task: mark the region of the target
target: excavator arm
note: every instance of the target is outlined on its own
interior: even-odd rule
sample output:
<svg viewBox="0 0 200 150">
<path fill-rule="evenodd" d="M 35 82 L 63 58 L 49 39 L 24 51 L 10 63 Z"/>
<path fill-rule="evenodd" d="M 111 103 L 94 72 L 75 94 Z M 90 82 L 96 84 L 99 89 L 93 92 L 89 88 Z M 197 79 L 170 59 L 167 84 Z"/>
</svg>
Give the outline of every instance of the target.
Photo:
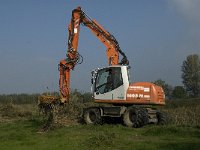
<svg viewBox="0 0 200 150">
<path fill-rule="evenodd" d="M 66 59 L 60 61 L 59 65 L 60 75 L 59 85 L 61 97 L 61 103 L 65 103 L 69 101 L 70 87 L 70 71 L 73 70 L 76 65 L 77 64 L 82 62 L 82 57 L 78 52 L 78 43 L 79 39 L 80 27 L 81 24 L 89 28 L 94 35 L 104 44 L 107 49 L 106 54 L 107 52 L 108 64 L 111 65 L 128 65 L 129 63 L 126 56 L 122 51 L 117 41 L 113 35 L 112 35 L 94 20 L 93 20 L 86 15 L 84 11 L 81 10 L 81 7 L 78 7 L 72 11 L 72 16 L 71 21 L 68 27 L 69 34 L 68 41 L 68 49 L 66 55 Z M 119 54 L 123 55 L 122 56 L 122 59 L 119 63 Z"/>
</svg>

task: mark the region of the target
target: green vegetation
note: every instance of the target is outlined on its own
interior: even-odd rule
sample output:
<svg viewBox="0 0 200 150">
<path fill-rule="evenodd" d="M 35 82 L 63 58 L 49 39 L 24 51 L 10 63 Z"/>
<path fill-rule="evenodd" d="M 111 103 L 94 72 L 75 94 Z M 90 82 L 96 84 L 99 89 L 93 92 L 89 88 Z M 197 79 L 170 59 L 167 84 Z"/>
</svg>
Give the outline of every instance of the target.
<svg viewBox="0 0 200 150">
<path fill-rule="evenodd" d="M 182 98 L 182 99 L 187 97 L 187 95 L 186 91 L 183 86 L 175 86 L 173 92 L 172 91 L 172 96 L 175 98 L 180 98 L 178 99 Z"/>
<path fill-rule="evenodd" d="M 15 104 L 33 104 L 37 103 L 37 101 L 39 94 L 12 94 L 8 95 L 0 95 L 0 104 L 6 104 L 10 103 Z"/>
<path fill-rule="evenodd" d="M 172 124 L 176 125 L 187 126 L 200 126 L 200 98 L 195 98 L 197 99 L 194 99 L 170 100 L 167 101 L 167 105 L 164 108 L 165 111 L 169 114 L 170 114 L 171 118 Z"/>
<path fill-rule="evenodd" d="M 20 103 L 20 95 L 14 95 L 17 97 L 12 97 L 12 100 L 8 98 L 9 99 L 0 102 L 0 149 L 4 150 L 8 149 L 10 150 L 14 149 L 16 150 L 35 149 L 39 150 L 52 149 L 60 150 L 58 149 L 81 149 L 85 150 L 102 149 L 128 149 L 132 150 L 145 149 L 160 149 L 164 150 L 193 149 L 199 149 L 200 143 L 200 98 L 192 99 L 168 100 L 166 106 L 159 108 L 171 115 L 171 124 L 166 126 L 152 125 L 148 125 L 142 128 L 130 128 L 123 126 L 120 121 L 116 124 L 112 123 L 102 125 L 88 125 L 82 124 L 77 121 L 80 116 L 81 109 L 86 105 L 90 105 L 92 103 L 83 103 L 83 102 L 92 101 L 85 98 L 89 97 L 89 92 L 86 95 L 76 91 L 74 91 L 71 96 L 71 103 L 62 111 L 65 117 L 61 118 L 62 122 L 53 126 L 48 132 L 42 132 L 41 128 L 43 127 L 43 118 L 38 112 L 36 95 L 26 95 L 26 98 Z"/>
<path fill-rule="evenodd" d="M 200 60 L 198 55 L 196 54 L 191 55 L 187 56 L 186 60 L 183 62 L 182 69 L 182 74 L 183 84 L 185 85 L 186 89 L 186 90 L 191 97 L 196 97 L 200 96 L 200 91 L 199 93 L 200 89 Z"/>
<path fill-rule="evenodd" d="M 162 126 L 158 126 L 150 125 L 143 128 L 136 129 L 134 128 L 128 128 L 124 126 L 120 125 L 107 125 L 99 126 L 77 125 L 72 125 L 70 126 L 57 128 L 46 133 L 37 133 L 38 129 L 42 123 L 37 120 L 19 121 L 12 123 L 8 123 L 0 124 L 0 132 L 1 130 L 0 138 L 1 140 L 0 145 L 0 149 L 8 150 L 16 149 L 24 150 L 27 149 L 43 149 L 41 150 L 50 149 L 57 149 L 55 150 L 64 149 L 86 149 L 84 150 L 92 149 L 128 149 L 132 150 L 137 149 L 162 149 L 166 150 L 171 149 L 177 150 L 178 149 L 198 149 L 200 145 L 200 132 L 199 128 L 191 127 Z"/>
</svg>

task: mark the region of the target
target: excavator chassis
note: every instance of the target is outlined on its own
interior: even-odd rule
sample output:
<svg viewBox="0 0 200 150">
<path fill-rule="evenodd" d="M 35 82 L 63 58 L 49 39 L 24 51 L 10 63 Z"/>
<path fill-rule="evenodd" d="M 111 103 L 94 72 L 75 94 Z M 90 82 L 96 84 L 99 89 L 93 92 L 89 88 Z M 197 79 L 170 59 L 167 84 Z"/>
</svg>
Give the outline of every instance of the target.
<svg viewBox="0 0 200 150">
<path fill-rule="evenodd" d="M 133 127 L 138 128 L 144 126 L 148 124 L 161 124 L 163 125 L 168 123 L 168 119 L 167 115 L 163 112 L 159 111 L 155 109 L 150 106 L 132 105 L 128 106 L 109 106 L 91 107 L 83 109 L 83 116 L 82 114 L 83 119 L 86 124 L 103 124 L 105 118 L 121 118 L 121 119 L 125 125 L 129 127 Z"/>
</svg>

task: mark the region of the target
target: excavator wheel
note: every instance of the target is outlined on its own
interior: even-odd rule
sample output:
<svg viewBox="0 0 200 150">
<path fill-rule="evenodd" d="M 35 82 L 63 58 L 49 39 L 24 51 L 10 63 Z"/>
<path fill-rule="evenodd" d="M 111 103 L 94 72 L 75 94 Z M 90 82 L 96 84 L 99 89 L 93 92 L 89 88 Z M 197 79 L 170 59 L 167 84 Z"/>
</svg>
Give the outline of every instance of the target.
<svg viewBox="0 0 200 150">
<path fill-rule="evenodd" d="M 138 128 L 143 126 L 147 124 L 148 124 L 148 114 L 145 108 L 135 107 L 128 107 L 123 116 L 123 120 L 125 125 L 129 127 L 131 127 Z"/>
<path fill-rule="evenodd" d="M 88 124 L 102 124 L 102 119 L 100 114 L 100 110 L 97 108 L 89 108 L 85 110 L 83 114 L 83 118 L 85 123 Z"/>
<path fill-rule="evenodd" d="M 160 125 L 164 125 L 168 124 L 170 120 L 168 114 L 164 112 L 160 111 L 157 111 L 156 114 L 158 120 L 157 124 Z"/>
</svg>

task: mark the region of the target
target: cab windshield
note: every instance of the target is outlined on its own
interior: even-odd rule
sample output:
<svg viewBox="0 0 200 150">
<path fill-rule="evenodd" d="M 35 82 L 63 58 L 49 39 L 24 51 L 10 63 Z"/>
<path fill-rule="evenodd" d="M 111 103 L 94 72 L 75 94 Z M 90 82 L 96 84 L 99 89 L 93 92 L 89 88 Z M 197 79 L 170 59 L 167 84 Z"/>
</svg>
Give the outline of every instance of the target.
<svg viewBox="0 0 200 150">
<path fill-rule="evenodd" d="M 95 92 L 98 92 L 102 94 L 105 93 L 109 92 L 117 88 L 122 85 L 123 85 L 123 81 L 121 72 L 121 68 L 119 67 L 111 67 L 109 68 L 105 68 L 98 71 L 98 74 L 96 80 Z"/>
</svg>

